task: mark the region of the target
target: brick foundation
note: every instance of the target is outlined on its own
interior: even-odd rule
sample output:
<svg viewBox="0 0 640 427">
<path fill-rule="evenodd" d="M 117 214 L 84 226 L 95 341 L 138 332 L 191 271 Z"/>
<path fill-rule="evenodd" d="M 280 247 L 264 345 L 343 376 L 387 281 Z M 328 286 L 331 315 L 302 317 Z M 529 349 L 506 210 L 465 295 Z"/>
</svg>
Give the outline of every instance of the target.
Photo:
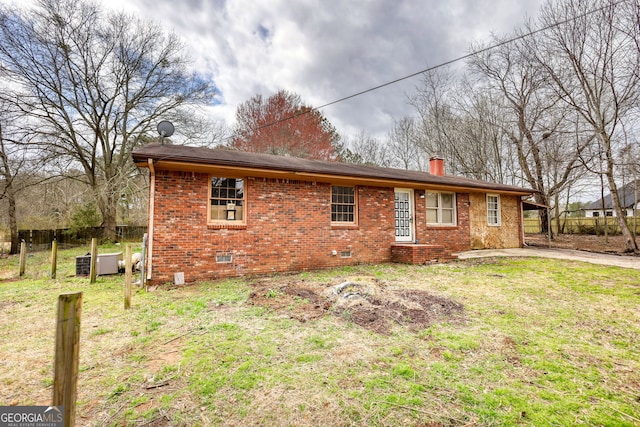
<svg viewBox="0 0 640 427">
<path fill-rule="evenodd" d="M 394 244 L 391 249 L 392 254 L 391 258 L 392 262 L 411 264 L 424 264 L 432 262 L 445 262 L 458 258 L 454 255 L 442 245 L 416 244 Z"/>
</svg>

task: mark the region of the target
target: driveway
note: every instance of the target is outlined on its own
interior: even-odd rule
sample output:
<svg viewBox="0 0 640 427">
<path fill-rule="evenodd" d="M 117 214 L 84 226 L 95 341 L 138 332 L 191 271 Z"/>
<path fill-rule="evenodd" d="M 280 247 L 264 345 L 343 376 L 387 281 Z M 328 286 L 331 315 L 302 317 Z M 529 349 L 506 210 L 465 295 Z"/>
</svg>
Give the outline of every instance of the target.
<svg viewBox="0 0 640 427">
<path fill-rule="evenodd" d="M 509 257 L 537 257 L 563 259 L 579 261 L 603 265 L 616 266 L 625 268 L 640 269 L 640 257 L 634 256 L 626 256 L 591 252 L 567 249 L 543 248 L 529 247 L 525 248 L 493 249 L 467 251 L 457 253 L 458 259 L 466 259 L 488 257 L 498 257 L 502 256 Z"/>
</svg>

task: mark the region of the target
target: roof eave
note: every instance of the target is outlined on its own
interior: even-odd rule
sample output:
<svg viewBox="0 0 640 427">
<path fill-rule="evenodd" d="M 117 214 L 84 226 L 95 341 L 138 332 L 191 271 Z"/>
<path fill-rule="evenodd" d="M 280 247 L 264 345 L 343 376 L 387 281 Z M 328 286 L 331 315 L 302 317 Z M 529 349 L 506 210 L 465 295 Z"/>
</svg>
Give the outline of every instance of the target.
<svg viewBox="0 0 640 427">
<path fill-rule="evenodd" d="M 432 182 L 403 179 L 386 178 L 367 176 L 359 176 L 337 173 L 327 173 L 308 171 L 298 171 L 289 169 L 261 168 L 238 164 L 242 162 L 203 162 L 199 159 L 185 157 L 178 159 L 154 159 L 153 155 L 146 158 L 137 155 L 134 159 L 138 167 L 149 167 L 148 159 L 152 159 L 155 170 L 171 170 L 189 172 L 198 172 L 233 177 L 253 176 L 258 177 L 298 180 L 316 182 L 329 182 L 337 184 L 362 185 L 385 187 L 407 187 L 425 190 L 443 190 L 461 192 L 493 192 L 501 194 L 523 196 L 535 193 L 524 189 L 508 189 L 486 185 L 464 185 L 441 182 Z"/>
</svg>

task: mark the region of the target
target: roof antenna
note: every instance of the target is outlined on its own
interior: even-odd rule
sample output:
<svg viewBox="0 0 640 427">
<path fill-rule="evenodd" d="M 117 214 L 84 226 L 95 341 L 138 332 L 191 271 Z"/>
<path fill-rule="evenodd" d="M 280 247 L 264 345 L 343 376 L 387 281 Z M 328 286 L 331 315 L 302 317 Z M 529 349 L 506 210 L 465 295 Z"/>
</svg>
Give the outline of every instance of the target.
<svg viewBox="0 0 640 427">
<path fill-rule="evenodd" d="M 157 130 L 160 135 L 160 139 L 161 145 L 164 145 L 164 139 L 165 137 L 169 137 L 173 135 L 175 129 L 172 123 L 168 121 L 160 121 L 157 126 Z"/>
</svg>

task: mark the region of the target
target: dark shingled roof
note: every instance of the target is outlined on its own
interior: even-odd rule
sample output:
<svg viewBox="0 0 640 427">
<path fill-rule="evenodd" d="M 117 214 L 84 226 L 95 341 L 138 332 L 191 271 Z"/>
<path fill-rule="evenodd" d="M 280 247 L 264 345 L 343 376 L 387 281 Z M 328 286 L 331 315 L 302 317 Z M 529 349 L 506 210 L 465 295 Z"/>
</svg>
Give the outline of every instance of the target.
<svg viewBox="0 0 640 427">
<path fill-rule="evenodd" d="M 155 143 L 143 146 L 132 153 L 133 161 L 143 166 L 150 159 L 156 161 L 166 161 L 207 165 L 228 166 L 251 169 L 257 169 L 350 177 L 365 179 L 381 179 L 402 182 L 411 182 L 429 185 L 461 187 L 472 189 L 490 190 L 498 192 L 512 192 L 524 194 L 530 194 L 535 191 L 516 186 L 492 183 L 448 175 L 438 176 L 426 172 L 335 162 L 312 160 L 292 157 L 253 153 L 221 149 L 215 149 L 167 144 L 163 145 Z"/>
<path fill-rule="evenodd" d="M 640 180 L 633 181 L 618 189 L 618 195 L 623 209 L 624 208 L 632 208 L 637 201 L 640 200 Z M 591 203 L 583 208 L 587 210 L 602 210 L 602 199 L 600 199 Z M 610 193 L 604 197 L 604 201 L 605 209 L 612 209 L 613 207 L 612 195 Z"/>
</svg>

